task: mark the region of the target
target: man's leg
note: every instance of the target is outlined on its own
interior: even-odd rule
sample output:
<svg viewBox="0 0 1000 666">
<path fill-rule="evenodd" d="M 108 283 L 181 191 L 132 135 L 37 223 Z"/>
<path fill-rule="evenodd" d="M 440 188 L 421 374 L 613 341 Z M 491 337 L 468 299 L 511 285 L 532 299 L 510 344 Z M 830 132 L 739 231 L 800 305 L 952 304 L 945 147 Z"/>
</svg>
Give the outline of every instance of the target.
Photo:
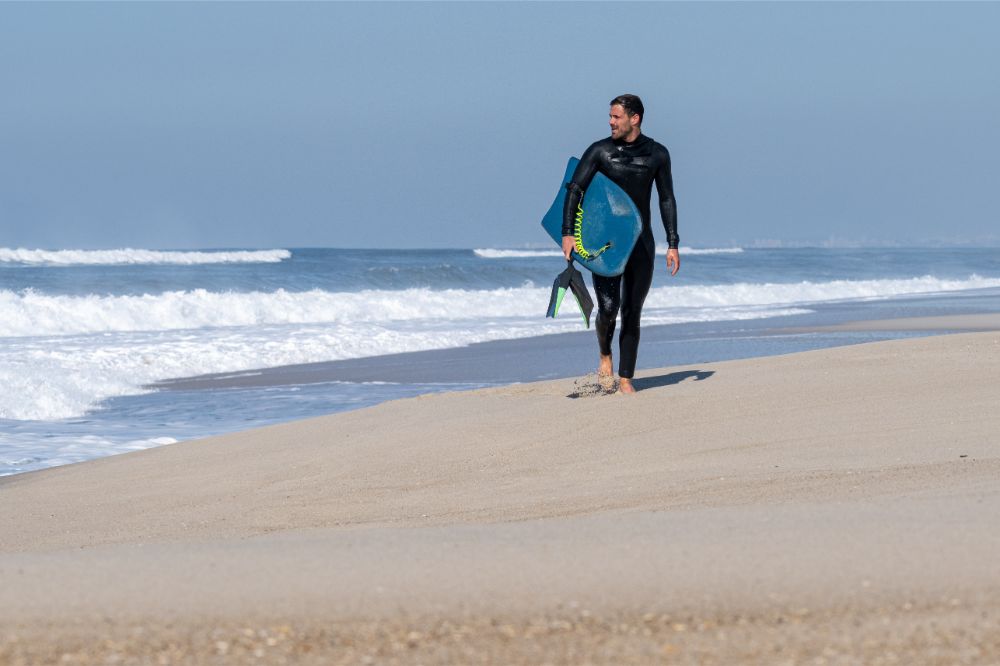
<svg viewBox="0 0 1000 666">
<path fill-rule="evenodd" d="M 600 357 L 598 369 L 598 375 L 609 377 L 613 375 L 613 369 L 611 345 L 615 330 L 617 317 L 621 302 L 621 276 L 607 277 L 593 273 L 593 283 L 597 299 L 597 315 L 595 319 L 595 329 L 599 345 Z"/>
<path fill-rule="evenodd" d="M 623 393 L 635 393 L 631 380 L 634 374 L 640 337 L 640 322 L 642 307 L 652 283 L 654 261 L 644 243 L 639 241 L 630 257 L 622 277 L 622 296 L 621 301 L 622 329 L 619 337 L 620 355 L 619 363 L 620 389 Z"/>
</svg>

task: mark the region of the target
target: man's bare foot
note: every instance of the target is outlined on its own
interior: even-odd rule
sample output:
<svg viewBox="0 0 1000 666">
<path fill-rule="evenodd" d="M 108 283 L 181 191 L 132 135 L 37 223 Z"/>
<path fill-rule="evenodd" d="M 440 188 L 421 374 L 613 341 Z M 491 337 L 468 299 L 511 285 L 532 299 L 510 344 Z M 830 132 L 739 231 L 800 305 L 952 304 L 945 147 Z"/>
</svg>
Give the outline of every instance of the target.
<svg viewBox="0 0 1000 666">
<path fill-rule="evenodd" d="M 607 393 L 613 393 L 617 388 L 613 372 L 613 365 L 611 355 L 605 356 L 601 355 L 597 372 L 598 384 L 603 391 Z"/>
<path fill-rule="evenodd" d="M 625 394 L 633 394 L 637 392 L 630 379 L 626 378 L 620 378 L 619 383 L 619 392 Z"/>
</svg>

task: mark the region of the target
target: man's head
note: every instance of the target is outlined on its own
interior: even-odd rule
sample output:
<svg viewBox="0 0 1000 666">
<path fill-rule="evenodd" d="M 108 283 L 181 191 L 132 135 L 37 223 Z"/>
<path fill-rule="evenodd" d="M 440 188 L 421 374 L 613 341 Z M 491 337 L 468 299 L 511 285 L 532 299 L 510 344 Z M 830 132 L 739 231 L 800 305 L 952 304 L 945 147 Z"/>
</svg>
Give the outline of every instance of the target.
<svg viewBox="0 0 1000 666">
<path fill-rule="evenodd" d="M 611 135 L 613 139 L 623 139 L 630 142 L 635 140 L 640 135 L 640 126 L 645 111 L 641 100 L 637 95 L 623 94 L 610 101 L 609 122 L 611 129 Z"/>
</svg>

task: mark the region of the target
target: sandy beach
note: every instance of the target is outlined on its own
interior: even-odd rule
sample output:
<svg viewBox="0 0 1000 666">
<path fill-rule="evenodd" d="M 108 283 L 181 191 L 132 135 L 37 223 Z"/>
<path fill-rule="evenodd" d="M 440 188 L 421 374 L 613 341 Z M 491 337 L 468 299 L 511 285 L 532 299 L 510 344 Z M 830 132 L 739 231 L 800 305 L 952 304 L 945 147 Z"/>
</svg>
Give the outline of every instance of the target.
<svg viewBox="0 0 1000 666">
<path fill-rule="evenodd" d="M 585 377 L 396 400 L 376 407 L 143 451 L 0 479 L 0 664 L 68 663 L 539 664 L 1000 664 L 1000 387 L 1000 318 L 980 316 L 908 323 L 922 330 L 978 330 L 770 357 L 646 370 L 637 375 L 637 396 L 604 395 Z"/>
</svg>

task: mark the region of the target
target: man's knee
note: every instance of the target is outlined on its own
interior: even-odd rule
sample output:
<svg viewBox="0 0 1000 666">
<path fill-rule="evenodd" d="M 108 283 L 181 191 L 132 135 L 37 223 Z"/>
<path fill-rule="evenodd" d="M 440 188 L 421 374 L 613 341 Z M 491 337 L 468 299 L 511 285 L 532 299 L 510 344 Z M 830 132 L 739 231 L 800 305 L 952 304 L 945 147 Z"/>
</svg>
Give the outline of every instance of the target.
<svg viewBox="0 0 1000 666">
<path fill-rule="evenodd" d="M 638 328 L 641 317 L 641 312 L 642 308 L 629 305 L 623 305 L 621 308 L 621 314 L 623 327 L 628 328 Z"/>
<path fill-rule="evenodd" d="M 598 311 L 599 316 L 610 319 L 613 319 L 617 317 L 620 306 L 620 301 L 611 297 L 604 297 L 599 294 L 597 299 Z"/>
</svg>

